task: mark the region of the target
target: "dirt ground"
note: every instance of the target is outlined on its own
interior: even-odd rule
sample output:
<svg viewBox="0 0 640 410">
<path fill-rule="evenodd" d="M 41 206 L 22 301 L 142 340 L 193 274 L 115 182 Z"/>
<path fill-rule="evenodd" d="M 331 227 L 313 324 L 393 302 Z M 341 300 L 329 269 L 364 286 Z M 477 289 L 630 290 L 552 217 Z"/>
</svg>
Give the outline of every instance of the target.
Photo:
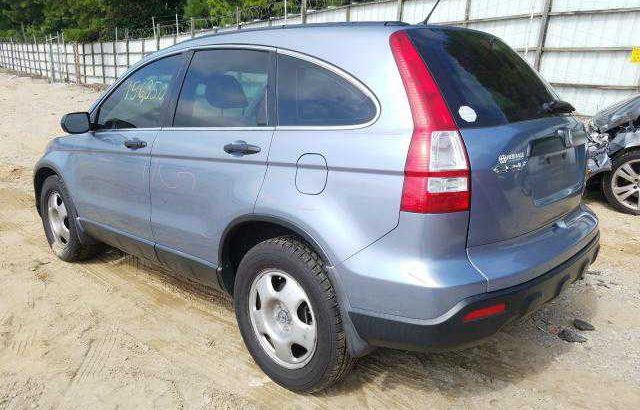
<svg viewBox="0 0 640 410">
<path fill-rule="evenodd" d="M 0 73 L 0 409 L 9 408 L 380 408 L 640 408 L 640 218 L 614 212 L 596 193 L 586 199 L 600 216 L 602 237 L 600 258 L 583 281 L 576 282 L 565 294 L 528 318 L 511 325 L 487 343 L 465 351 L 440 354 L 424 354 L 380 349 L 362 360 L 342 384 L 316 395 L 296 395 L 272 383 L 257 367 L 243 345 L 229 300 L 214 290 L 195 288 L 116 250 L 105 251 L 96 261 L 72 265 L 57 260 L 48 248 L 34 204 L 31 181 L 32 167 L 51 137 L 61 134 L 59 119 L 66 112 L 86 110 L 98 94 L 89 89 Z M 590 321 L 597 330 L 581 333 L 589 339 L 583 344 L 565 342 L 556 336 L 560 330 L 570 326 L 574 317 Z"/>
</svg>

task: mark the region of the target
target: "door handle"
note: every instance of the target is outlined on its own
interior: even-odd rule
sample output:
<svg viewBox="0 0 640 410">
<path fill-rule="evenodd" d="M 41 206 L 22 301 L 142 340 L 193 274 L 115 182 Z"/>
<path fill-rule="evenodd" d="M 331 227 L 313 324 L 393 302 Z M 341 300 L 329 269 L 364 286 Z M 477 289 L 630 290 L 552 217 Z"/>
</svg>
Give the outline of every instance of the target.
<svg viewBox="0 0 640 410">
<path fill-rule="evenodd" d="M 125 140 L 124 143 L 125 147 L 129 148 L 130 149 L 138 149 L 146 147 L 147 145 L 146 141 L 141 140 L 137 139 L 133 139 L 129 140 Z"/>
<path fill-rule="evenodd" d="M 228 144 L 224 146 L 224 151 L 230 154 L 247 155 L 259 153 L 262 149 L 258 146 L 249 144 L 241 140 L 239 140 L 232 143 Z"/>
</svg>

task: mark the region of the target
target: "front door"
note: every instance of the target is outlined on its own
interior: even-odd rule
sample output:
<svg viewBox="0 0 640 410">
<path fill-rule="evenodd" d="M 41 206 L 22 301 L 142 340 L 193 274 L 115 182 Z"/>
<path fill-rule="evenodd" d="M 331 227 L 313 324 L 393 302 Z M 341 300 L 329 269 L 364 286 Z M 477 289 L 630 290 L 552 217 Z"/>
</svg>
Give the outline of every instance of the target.
<svg viewBox="0 0 640 410">
<path fill-rule="evenodd" d="M 155 260 L 150 223 L 149 171 L 152 147 L 160 129 L 172 83 L 176 77 L 183 61 L 183 56 L 175 55 L 158 60 L 142 67 L 118 85 L 100 105 L 94 117 L 96 132 L 84 134 L 80 150 L 74 152 L 71 161 L 75 204 L 85 227 L 95 236 L 128 252 Z"/>
<path fill-rule="evenodd" d="M 184 266 L 175 265 L 186 258 L 210 267 L 217 266 L 217 246 L 224 230 L 235 217 L 252 213 L 266 171 L 269 148 L 273 132 L 271 111 L 273 95 L 271 84 L 273 61 L 273 53 L 265 50 L 227 49 L 196 50 L 186 73 L 176 106 L 173 126 L 163 129 L 157 137 L 151 163 L 151 221 L 159 258 L 167 265 L 182 270 Z"/>
</svg>

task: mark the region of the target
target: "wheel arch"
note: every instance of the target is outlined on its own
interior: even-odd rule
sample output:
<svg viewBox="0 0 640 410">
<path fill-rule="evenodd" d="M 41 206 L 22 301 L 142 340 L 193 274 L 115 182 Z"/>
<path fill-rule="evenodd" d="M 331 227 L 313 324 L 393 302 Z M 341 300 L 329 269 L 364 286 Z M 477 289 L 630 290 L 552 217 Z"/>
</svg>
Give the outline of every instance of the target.
<svg viewBox="0 0 640 410">
<path fill-rule="evenodd" d="M 48 177 L 56 175 L 61 176 L 57 169 L 53 166 L 49 164 L 42 164 L 38 165 L 34 171 L 33 182 L 34 188 L 35 202 L 38 213 L 41 217 L 40 195 L 44 182 Z"/>
<path fill-rule="evenodd" d="M 233 282 L 235 275 L 235 270 L 239 261 L 249 248 L 258 243 L 271 237 L 289 234 L 296 235 L 307 243 L 321 258 L 326 265 L 330 266 L 334 263 L 325 248 L 309 233 L 298 225 L 284 218 L 270 215 L 251 214 L 238 217 L 231 222 L 222 233 L 218 248 L 218 263 L 224 287 L 229 293 L 233 294 Z M 241 233 L 251 232 L 251 239 L 247 242 L 242 242 Z M 234 248 L 239 244 L 244 246 L 234 255 Z"/>
<path fill-rule="evenodd" d="M 629 145 L 619 149 L 611 154 L 611 158 L 614 159 L 630 152 L 639 151 L 640 151 L 640 143 L 639 141 L 638 145 Z"/>
<path fill-rule="evenodd" d="M 220 239 L 218 251 L 219 279 L 223 288 L 233 296 L 233 288 L 237 266 L 238 260 L 234 261 L 231 255 L 232 248 L 242 242 L 237 242 L 242 233 L 261 225 L 276 228 L 270 234 L 262 238 L 252 230 L 253 239 L 250 243 L 256 244 L 271 237 L 287 234 L 293 234 L 300 238 L 318 254 L 326 266 L 326 272 L 330 279 L 337 294 L 347 338 L 347 346 L 353 357 L 360 357 L 370 352 L 374 348 L 359 336 L 348 314 L 348 296 L 344 291 L 338 274 L 335 268 L 336 261 L 327 247 L 322 245 L 311 233 L 299 225 L 281 217 L 261 214 L 251 214 L 236 218 L 227 226 Z M 242 249 L 237 257 L 241 258 L 248 250 L 248 245 Z"/>
</svg>

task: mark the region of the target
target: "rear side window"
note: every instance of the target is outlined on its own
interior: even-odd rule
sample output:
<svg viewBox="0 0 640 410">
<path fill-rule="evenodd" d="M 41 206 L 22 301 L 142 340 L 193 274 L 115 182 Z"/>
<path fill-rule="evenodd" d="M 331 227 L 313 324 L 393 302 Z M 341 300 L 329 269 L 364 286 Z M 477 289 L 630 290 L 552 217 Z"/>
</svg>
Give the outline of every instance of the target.
<svg viewBox="0 0 640 410">
<path fill-rule="evenodd" d="M 376 107 L 369 97 L 365 95 L 362 91 L 342 77 L 318 65 L 296 58 L 280 54 L 278 58 L 278 83 L 277 90 L 278 112 L 278 124 L 282 126 L 338 126 L 364 124 L 374 118 L 376 113 Z"/>
<path fill-rule="evenodd" d="M 167 99 L 169 87 L 176 76 L 183 60 L 183 55 L 175 55 L 158 60 L 143 67 L 132 74 L 119 85 L 106 99 L 100 107 L 97 120 L 99 129 L 107 129 L 148 128 L 160 127 L 164 105 Z"/>
<path fill-rule="evenodd" d="M 553 91 L 519 55 L 496 37 L 479 32 L 444 28 L 421 29 L 408 30 L 409 36 L 437 82 L 451 112 L 460 128 L 495 126 L 557 114 L 546 113 L 542 108 L 543 104 L 557 98 Z"/>
<path fill-rule="evenodd" d="M 195 52 L 184 80 L 178 101 L 173 126 L 178 127 L 254 127 L 267 125 L 268 70 L 270 61 L 268 52 L 252 50 L 219 49 Z"/>
</svg>

